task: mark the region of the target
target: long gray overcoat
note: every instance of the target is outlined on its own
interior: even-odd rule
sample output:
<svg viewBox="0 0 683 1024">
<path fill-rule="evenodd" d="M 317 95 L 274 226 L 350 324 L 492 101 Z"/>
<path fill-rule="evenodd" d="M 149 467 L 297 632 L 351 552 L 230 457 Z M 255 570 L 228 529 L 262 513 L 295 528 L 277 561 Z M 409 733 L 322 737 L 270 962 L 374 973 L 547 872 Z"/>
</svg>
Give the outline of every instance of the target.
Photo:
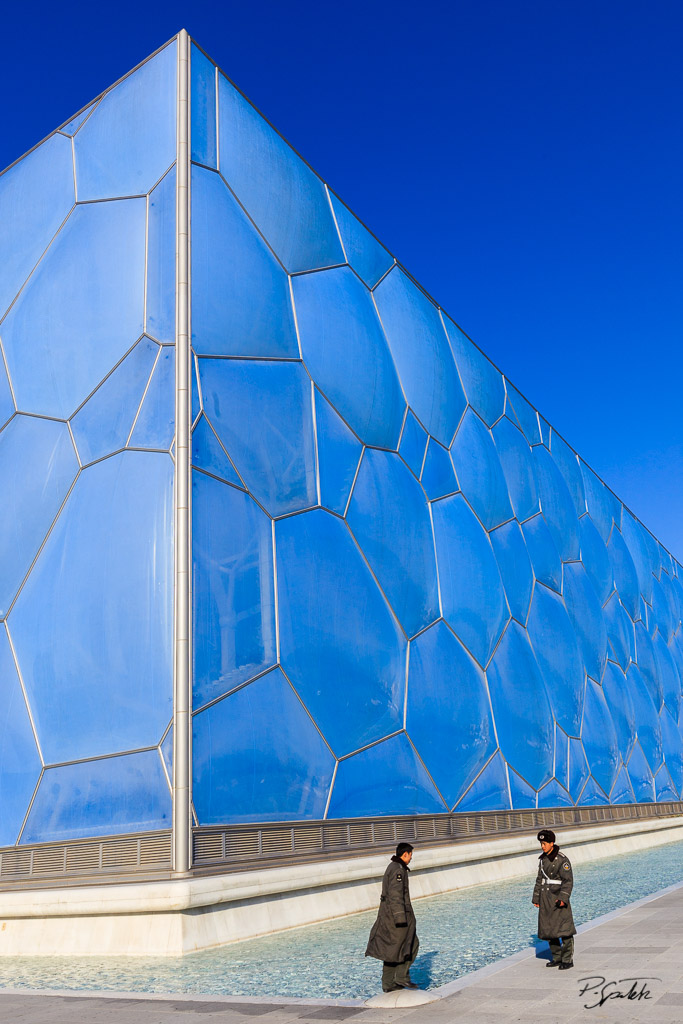
<svg viewBox="0 0 683 1024">
<path fill-rule="evenodd" d="M 539 868 L 533 894 L 532 902 L 539 905 L 538 926 L 538 936 L 542 939 L 573 936 L 576 932 L 570 902 L 573 885 L 573 874 L 571 864 L 567 856 L 555 845 L 548 854 L 543 853 L 539 859 Z M 555 907 L 557 899 L 562 901 L 567 905 L 562 908 Z"/>
<path fill-rule="evenodd" d="M 409 893 L 409 867 L 395 855 L 391 860 L 383 877 L 378 916 L 371 930 L 365 955 L 370 956 L 388 963 L 402 963 L 411 960 L 416 937 L 416 923 Z M 407 927 L 396 927 L 404 922 Z"/>
</svg>

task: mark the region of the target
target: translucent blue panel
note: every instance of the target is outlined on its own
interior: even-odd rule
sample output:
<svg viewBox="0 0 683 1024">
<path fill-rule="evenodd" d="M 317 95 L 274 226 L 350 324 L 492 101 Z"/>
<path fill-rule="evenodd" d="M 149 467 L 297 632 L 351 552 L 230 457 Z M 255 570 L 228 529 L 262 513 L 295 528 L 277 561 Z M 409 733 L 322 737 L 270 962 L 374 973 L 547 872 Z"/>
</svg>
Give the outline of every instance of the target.
<svg viewBox="0 0 683 1024">
<path fill-rule="evenodd" d="M 605 792 L 609 793 L 614 785 L 621 762 L 618 741 L 612 718 L 602 688 L 590 679 L 587 682 L 584 715 L 581 730 L 581 737 L 592 775 Z"/>
<path fill-rule="evenodd" d="M 512 407 L 527 440 L 531 446 L 542 442 L 536 409 L 506 380 L 506 387 L 508 400 Z"/>
<path fill-rule="evenodd" d="M 637 802 L 653 802 L 655 798 L 654 780 L 650 769 L 638 743 L 636 743 L 628 765 L 628 772 Z"/>
<path fill-rule="evenodd" d="M 0 278 L 0 317 L 4 314 L 75 201 L 71 144 L 67 138 L 55 134 L 0 176 L 0 264 L 3 269 Z"/>
<path fill-rule="evenodd" d="M 173 440 L 175 427 L 175 348 L 165 347 L 161 350 L 129 442 L 130 446 L 157 449 L 168 450 Z"/>
<path fill-rule="evenodd" d="M 191 356 L 191 421 L 194 425 L 201 411 L 202 407 L 201 398 L 199 389 L 198 370 L 198 363 L 197 358 L 193 352 Z"/>
<path fill-rule="evenodd" d="M 418 287 L 397 267 L 388 274 L 376 289 L 374 294 L 408 403 L 429 432 L 446 447 L 450 445 L 466 403 L 447 337 L 437 309 Z"/>
<path fill-rule="evenodd" d="M 679 630 L 670 643 L 669 648 L 680 677 L 683 682 L 683 631 Z"/>
<path fill-rule="evenodd" d="M 637 572 L 628 548 L 621 534 L 617 529 L 613 529 L 607 546 L 613 569 L 615 583 L 622 603 L 633 620 L 639 619 L 639 606 L 640 592 Z"/>
<path fill-rule="evenodd" d="M 206 359 L 199 362 L 204 409 L 241 477 L 254 496 L 275 516 L 317 504 L 314 439 L 310 380 L 301 363 Z"/>
<path fill-rule="evenodd" d="M 562 584 L 562 565 L 560 557 L 544 518 L 540 514 L 522 524 L 523 534 L 536 579 L 557 592 L 561 594 Z"/>
<path fill-rule="evenodd" d="M 681 734 L 674 719 L 665 708 L 661 713 L 660 718 L 663 752 L 667 768 L 678 792 L 683 788 L 683 744 Z M 677 795 L 674 799 L 679 799 Z"/>
<path fill-rule="evenodd" d="M 608 638 L 612 656 L 624 671 L 628 668 L 629 660 L 635 660 L 635 639 L 634 626 L 628 614 L 619 601 L 616 592 L 604 606 L 604 615 Z"/>
<path fill-rule="evenodd" d="M 582 460 L 580 463 L 584 484 L 587 508 L 593 522 L 605 543 L 607 543 L 612 526 L 612 515 L 611 506 L 607 490 L 602 482 L 596 475 Z"/>
<path fill-rule="evenodd" d="M 400 455 L 408 465 L 416 477 L 420 478 L 423 461 L 428 440 L 428 436 L 411 411 L 408 410 L 399 448 Z"/>
<path fill-rule="evenodd" d="M 335 762 L 323 739 L 281 671 L 277 669 L 196 715 L 193 720 L 193 800 L 200 824 L 286 820 L 319 819 L 323 817 Z"/>
<path fill-rule="evenodd" d="M 173 726 L 171 726 L 168 731 L 165 738 L 161 744 L 160 749 L 161 753 L 171 784 L 173 780 L 173 755 L 174 751 Z"/>
<path fill-rule="evenodd" d="M 490 537 L 506 593 L 511 613 L 521 624 L 526 624 L 533 588 L 534 577 L 532 567 L 521 530 L 517 522 L 513 520 L 491 532 Z"/>
<path fill-rule="evenodd" d="M 537 586 L 534 591 L 528 622 L 529 637 L 547 689 L 556 722 L 570 735 L 578 736 L 581 722 L 585 677 L 583 661 L 575 633 L 561 597 L 542 586 Z"/>
<path fill-rule="evenodd" d="M 384 815 L 406 815 L 443 812 L 447 809 L 405 735 L 401 734 L 361 752 L 339 763 L 328 814 L 329 818 L 339 818 Z"/>
<path fill-rule="evenodd" d="M 410 637 L 440 616 L 434 545 L 429 509 L 423 490 L 397 455 L 374 449 L 366 449 L 359 471 L 347 516 L 347 520 L 376 577 L 403 628 Z"/>
<path fill-rule="evenodd" d="M 406 727 L 409 735 L 449 807 L 453 806 L 473 780 L 496 748 L 492 718 L 483 674 L 442 620 L 422 634 L 412 643 L 410 652 Z"/>
<path fill-rule="evenodd" d="M 372 289 L 394 263 L 393 258 L 345 205 L 334 195 L 330 192 L 330 198 L 348 262 L 363 280 Z"/>
<path fill-rule="evenodd" d="M 659 631 L 654 638 L 654 647 L 657 667 L 662 686 L 665 705 L 671 713 L 674 719 L 678 721 L 681 695 L 681 682 L 678 670 L 668 646 Z"/>
<path fill-rule="evenodd" d="M 570 795 L 554 778 L 538 792 L 538 808 L 549 807 L 574 806 Z"/>
<path fill-rule="evenodd" d="M 191 159 L 213 168 L 217 168 L 216 111 L 216 68 L 196 46 L 192 43 L 190 56 L 191 76 Z"/>
<path fill-rule="evenodd" d="M 629 513 L 625 510 L 622 521 L 622 530 L 623 536 L 628 546 L 636 568 L 641 592 L 646 601 L 651 602 L 652 598 L 652 586 L 653 578 L 649 560 L 647 544 L 645 538 L 645 531 L 639 522 Z"/>
<path fill-rule="evenodd" d="M 521 522 L 539 512 L 540 506 L 530 447 L 519 429 L 508 418 L 502 418 L 493 429 L 493 435 L 507 484 L 509 494 L 516 517 Z"/>
<path fill-rule="evenodd" d="M 640 672 L 636 666 L 631 666 L 627 675 L 634 709 L 638 740 L 641 747 L 653 771 L 657 770 L 662 762 L 663 754 L 660 719 L 649 692 Z"/>
<path fill-rule="evenodd" d="M 25 416 L 16 416 L 0 435 L 0 479 L 4 480 L 3 499 L 0 505 L 0 614 L 4 616 L 63 502 L 78 472 L 77 459 L 66 424 Z"/>
<path fill-rule="evenodd" d="M 608 662 L 602 684 L 605 696 L 615 728 L 620 753 L 624 762 L 628 761 L 633 744 L 635 742 L 637 725 L 634 706 L 631 694 L 631 684 L 619 667 L 612 662 Z M 628 679 L 632 679 L 630 672 Z"/>
<path fill-rule="evenodd" d="M 71 424 L 74 437 L 82 463 L 86 464 L 125 447 L 139 408 L 156 359 L 160 352 L 159 345 L 144 337 L 97 389 L 92 396 L 72 419 Z"/>
<path fill-rule="evenodd" d="M 370 294 L 348 267 L 293 278 L 292 284 L 303 357 L 310 374 L 330 401 L 364 442 L 382 447 L 396 448 L 406 407 L 397 374 Z"/>
<path fill-rule="evenodd" d="M 670 774 L 664 765 L 660 770 L 655 779 L 656 797 L 657 801 L 667 801 L 672 800 L 677 801 L 679 798 L 679 793 L 673 783 Z"/>
<path fill-rule="evenodd" d="M 41 763 L 5 629 L 0 629 L 0 846 L 14 845 L 41 771 Z"/>
<path fill-rule="evenodd" d="M 33 843 L 171 828 L 171 796 L 157 751 L 149 750 L 128 755 L 49 768 L 45 771 L 21 838 L 21 843 Z"/>
<path fill-rule="evenodd" d="M 461 489 L 486 529 L 492 529 L 513 516 L 505 479 L 497 451 L 490 433 L 476 413 L 468 409 L 459 428 L 451 450 L 453 462 Z"/>
<path fill-rule="evenodd" d="M 316 388 L 314 395 L 315 405 L 321 504 L 342 515 L 345 510 L 358 466 L 362 446 L 333 408 Z"/>
<path fill-rule="evenodd" d="M 508 774 L 512 804 L 512 809 L 536 808 L 536 791 L 531 788 L 520 776 L 511 769 L 509 769 Z"/>
<path fill-rule="evenodd" d="M 9 382 L 4 364 L 4 361 L 0 360 L 0 431 L 7 421 L 13 414 L 15 410 L 14 402 L 11 393 Z"/>
<path fill-rule="evenodd" d="M 566 789 L 568 785 L 569 753 L 569 737 L 555 724 L 555 766 L 554 773 L 555 777 L 562 785 Z"/>
<path fill-rule="evenodd" d="M 683 618 L 683 586 L 678 576 L 673 576 L 671 579 L 671 589 L 673 597 L 673 601 L 675 610 L 675 620 L 676 628 L 678 631 L 678 626 Z"/>
<path fill-rule="evenodd" d="M 89 757 L 156 744 L 171 715 L 173 664 L 172 637 L 173 585 L 173 464 L 167 455 L 126 451 L 83 470 L 8 620 L 43 753 L 47 763 Z"/>
<path fill-rule="evenodd" d="M 508 612 L 502 581 L 489 539 L 462 496 L 457 494 L 432 505 L 440 581 L 443 613 L 461 640 L 481 665 L 485 666 L 491 655 L 508 617 Z"/>
<path fill-rule="evenodd" d="M 585 755 L 581 741 L 575 738 L 570 738 L 569 773 L 569 791 L 573 799 L 577 801 L 588 777 L 589 771 Z"/>
<path fill-rule="evenodd" d="M 551 441 L 551 428 L 549 423 L 539 414 L 539 423 L 541 431 L 542 442 L 550 451 Z"/>
<path fill-rule="evenodd" d="M 423 487 L 431 501 L 457 491 L 458 485 L 449 453 L 446 449 L 431 437 L 428 443 L 421 480 Z"/>
<path fill-rule="evenodd" d="M 664 700 L 662 683 L 656 659 L 654 644 L 643 623 L 638 623 L 635 628 L 636 640 L 636 661 L 655 706 L 659 711 Z"/>
<path fill-rule="evenodd" d="M 604 793 L 594 779 L 590 777 L 584 788 L 578 801 L 578 806 L 599 806 L 609 803 L 609 799 L 606 793 Z"/>
<path fill-rule="evenodd" d="M 92 111 L 96 105 L 96 102 L 86 107 L 83 111 L 70 120 L 66 125 L 59 129 L 63 133 L 72 136 L 76 134 L 81 125 L 86 119 Z"/>
<path fill-rule="evenodd" d="M 510 799 L 504 761 L 499 752 L 492 759 L 457 806 L 456 811 L 501 810 L 510 810 Z"/>
<path fill-rule="evenodd" d="M 20 410 L 68 418 L 142 333 L 144 290 L 145 241 L 145 199 L 120 202 L 87 204 L 76 208 L 4 322 L 2 338 Z"/>
<path fill-rule="evenodd" d="M 564 597 L 568 614 L 577 636 L 587 674 L 597 682 L 601 681 L 608 652 L 607 632 L 601 606 L 591 582 L 580 562 L 572 562 L 564 565 Z"/>
<path fill-rule="evenodd" d="M 84 200 L 139 195 L 149 192 L 174 161 L 176 154 L 176 78 L 177 46 L 174 41 L 107 93 L 74 139 L 78 200 Z"/>
<path fill-rule="evenodd" d="M 241 482 L 224 450 L 205 416 L 202 414 L 192 433 L 192 465 L 241 488 Z"/>
<path fill-rule="evenodd" d="M 219 111 L 219 154 L 221 173 L 289 272 L 308 270 L 343 263 L 344 257 L 323 183 L 249 103 L 234 88 L 223 75 L 218 74 Z"/>
<path fill-rule="evenodd" d="M 174 166 L 150 194 L 148 210 L 148 243 L 146 331 L 161 342 L 175 343 L 175 321 L 176 305 L 175 301 L 176 213 L 176 171 Z"/>
<path fill-rule="evenodd" d="M 194 349 L 200 354 L 243 356 L 265 356 L 298 357 L 299 353 L 287 276 L 217 174 L 200 167 L 192 166 L 192 333 Z"/>
<path fill-rule="evenodd" d="M 619 531 L 621 530 L 622 514 L 623 505 L 622 504 L 615 494 L 606 486 L 606 492 L 613 522 Z"/>
<path fill-rule="evenodd" d="M 551 708 L 545 686 L 525 630 L 513 620 L 506 631 L 489 667 L 487 675 L 500 746 L 505 759 L 536 789 L 540 788 L 553 773 L 554 726 Z"/>
<path fill-rule="evenodd" d="M 675 623 L 671 603 L 668 598 L 667 590 L 670 585 L 666 574 L 662 574 L 661 582 L 653 578 L 653 589 L 652 612 L 654 621 L 667 643 L 673 634 Z"/>
<path fill-rule="evenodd" d="M 490 361 L 459 329 L 448 317 L 444 316 L 444 322 L 454 356 L 469 404 L 490 428 L 503 415 L 505 402 L 505 390 L 502 376 Z"/>
<path fill-rule="evenodd" d="M 272 531 L 270 522 L 249 496 L 201 473 L 193 473 L 192 529 L 193 561 L 194 706 L 198 707 L 228 691 L 276 662 Z"/>
<path fill-rule="evenodd" d="M 579 524 L 571 495 L 562 475 L 547 449 L 538 445 L 533 451 L 534 463 L 542 511 L 556 547 L 563 561 L 579 558 L 580 543 Z"/>
<path fill-rule="evenodd" d="M 580 520 L 581 536 L 581 560 L 598 597 L 599 602 L 603 605 L 614 589 L 613 569 L 607 548 L 593 522 L 589 517 L 585 516 Z"/>
<path fill-rule="evenodd" d="M 403 721 L 406 643 L 344 522 L 322 510 L 308 513 L 276 522 L 277 580 L 279 599 L 281 664 L 337 754 L 345 754 L 401 728 Z"/>
<path fill-rule="evenodd" d="M 553 432 L 551 451 L 553 460 L 562 474 L 571 495 L 577 515 L 582 516 L 586 510 L 585 494 L 582 474 L 577 456 L 561 437 L 558 433 Z"/>
<path fill-rule="evenodd" d="M 610 801 L 613 804 L 628 803 L 635 803 L 636 801 L 634 792 L 630 782 L 626 768 L 622 767 L 617 778 L 615 785 L 610 795 Z"/>
</svg>

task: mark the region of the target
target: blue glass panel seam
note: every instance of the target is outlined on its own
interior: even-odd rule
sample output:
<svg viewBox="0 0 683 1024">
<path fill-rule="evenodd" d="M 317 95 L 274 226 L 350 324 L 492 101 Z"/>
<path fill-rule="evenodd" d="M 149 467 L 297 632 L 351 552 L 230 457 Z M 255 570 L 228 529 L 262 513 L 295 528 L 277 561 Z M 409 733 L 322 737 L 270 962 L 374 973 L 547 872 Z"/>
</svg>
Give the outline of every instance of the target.
<svg viewBox="0 0 683 1024">
<path fill-rule="evenodd" d="M 390 612 L 391 615 L 406 640 L 410 640 L 405 631 L 395 611 L 370 564 L 353 532 L 350 525 L 345 518 L 338 516 L 336 517 L 342 519 L 347 528 L 356 547 L 365 565 L 372 576 L 374 582 L 380 593 L 382 598 Z"/>
<path fill-rule="evenodd" d="M 479 779 L 498 755 L 503 756 L 498 746 L 485 763 L 477 774 L 475 778 L 458 800 L 454 806 L 449 810 L 454 811 L 461 802 L 465 799 L 468 794 L 476 784 Z M 508 781 L 508 790 L 509 788 L 509 779 Z M 503 758 L 504 764 L 506 763 Z"/>
<path fill-rule="evenodd" d="M 132 425 L 126 440 L 125 447 L 129 446 L 133 433 L 145 401 L 145 399 L 150 388 L 153 377 L 161 356 L 161 346 L 159 348 L 146 384 L 143 393 L 140 403 L 134 417 Z"/>
<path fill-rule="evenodd" d="M 420 754 L 415 744 L 412 740 L 408 732 L 406 730 L 405 734 L 409 744 L 412 748 L 415 755 L 433 786 L 435 790 L 442 802 L 446 811 L 450 810 L 450 806 L 441 792 L 437 784 Z"/>
<path fill-rule="evenodd" d="M 39 776 L 29 802 L 23 819 L 18 833 L 15 845 L 19 845 L 21 842 L 22 836 L 26 826 L 41 783 L 45 772 L 45 765 L 43 764 L 40 771 Z"/>
<path fill-rule="evenodd" d="M 278 663 L 279 668 L 298 701 L 325 745 L 337 763 L 339 760 L 317 722 L 291 680 L 285 669 Z"/>
<path fill-rule="evenodd" d="M 323 820 L 327 820 L 335 782 L 339 764 L 339 760 L 335 758 L 335 762 L 327 795 L 323 816 Z"/>
<path fill-rule="evenodd" d="M 115 372 L 143 339 L 147 340 L 151 343 L 159 347 L 159 352 L 155 358 L 155 365 L 161 350 L 161 345 L 156 339 L 152 338 L 143 331 L 127 351 L 122 356 L 95 387 L 70 415 L 65 422 L 70 422 L 92 398 L 97 392 Z M 62 419 L 58 417 L 42 415 L 40 418 L 49 419 Z"/>
<path fill-rule="evenodd" d="M 277 669 L 284 671 L 278 661 L 276 660 L 247 679 L 242 681 L 219 695 L 192 709 L 191 716 L 194 717 L 219 703 Z M 221 479 L 220 483 L 225 483 Z"/>
<path fill-rule="evenodd" d="M 36 728 L 31 707 L 26 690 L 23 677 L 18 660 L 6 617 L 5 616 L 4 624 L 10 651 L 14 665 L 31 729 L 38 754 L 41 764 L 41 775 L 45 765 L 45 761 Z"/>
<path fill-rule="evenodd" d="M 346 754 L 338 756 L 334 755 L 339 764 L 364 751 L 375 747 L 397 736 L 407 735 L 405 728 L 401 728 L 393 731 Z"/>
</svg>

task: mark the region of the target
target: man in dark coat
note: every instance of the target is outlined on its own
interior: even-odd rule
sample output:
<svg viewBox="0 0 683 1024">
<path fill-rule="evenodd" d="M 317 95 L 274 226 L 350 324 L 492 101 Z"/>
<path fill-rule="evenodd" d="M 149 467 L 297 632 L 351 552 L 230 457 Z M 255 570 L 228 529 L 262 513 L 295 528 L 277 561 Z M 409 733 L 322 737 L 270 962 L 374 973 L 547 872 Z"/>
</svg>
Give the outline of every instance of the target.
<svg viewBox="0 0 683 1024">
<path fill-rule="evenodd" d="M 416 932 L 416 923 L 409 893 L 409 865 L 414 847 L 407 843 L 399 843 L 384 874 L 378 915 L 371 931 L 365 955 L 370 956 L 383 961 L 382 988 L 386 992 L 404 988 L 418 988 L 419 986 L 411 981 L 409 971 L 417 955 L 419 942 Z"/>
<path fill-rule="evenodd" d="M 546 967 L 557 967 L 562 971 L 573 967 L 574 936 L 576 932 L 570 902 L 573 885 L 573 875 L 570 861 L 555 843 L 556 837 L 552 830 L 542 829 L 537 837 L 541 844 L 542 852 L 539 859 L 539 868 L 532 899 L 533 905 L 539 908 L 538 927 L 538 937 L 547 940 L 552 954 L 552 960 L 546 963 Z"/>
</svg>

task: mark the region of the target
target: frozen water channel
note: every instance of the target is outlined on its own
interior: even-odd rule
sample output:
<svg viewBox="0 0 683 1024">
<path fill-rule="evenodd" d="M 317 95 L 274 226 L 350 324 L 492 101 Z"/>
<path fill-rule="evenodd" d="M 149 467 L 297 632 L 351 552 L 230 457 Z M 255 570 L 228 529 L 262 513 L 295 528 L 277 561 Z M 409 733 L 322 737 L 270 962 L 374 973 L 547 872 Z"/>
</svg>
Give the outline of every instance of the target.
<svg viewBox="0 0 683 1024">
<path fill-rule="evenodd" d="M 328 998 L 368 997 L 379 992 L 380 963 L 363 956 L 368 933 L 375 916 L 374 911 L 178 958 L 140 957 L 22 957 L 0 958 L 0 988 L 99 990 Z M 532 877 L 488 884 L 415 901 L 421 950 L 411 975 L 423 986 L 436 987 L 536 943 L 536 912 L 531 903 Z M 578 925 L 683 880 L 683 842 L 674 842 L 646 851 L 576 865 L 573 910 Z M 419 849 L 415 854 L 414 869 L 419 872 Z"/>
</svg>

